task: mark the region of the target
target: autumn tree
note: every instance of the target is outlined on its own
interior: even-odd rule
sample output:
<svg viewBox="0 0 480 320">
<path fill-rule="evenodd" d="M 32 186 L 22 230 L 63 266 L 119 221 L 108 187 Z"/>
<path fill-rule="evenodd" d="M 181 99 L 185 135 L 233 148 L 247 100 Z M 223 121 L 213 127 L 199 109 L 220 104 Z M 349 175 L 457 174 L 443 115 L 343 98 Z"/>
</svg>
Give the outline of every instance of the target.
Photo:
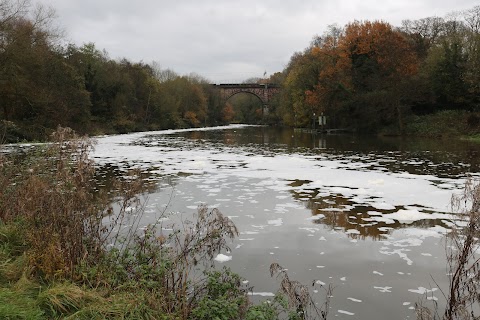
<svg viewBox="0 0 480 320">
<path fill-rule="evenodd" d="M 223 122 L 228 123 L 229 123 L 234 119 L 235 113 L 233 107 L 230 103 L 227 102 L 222 110 L 222 118 Z"/>
<path fill-rule="evenodd" d="M 306 99 L 307 95 L 307 91 L 314 89 L 318 82 L 320 72 L 322 68 L 322 61 L 317 58 L 311 51 L 309 47 L 305 52 L 299 53 L 295 53 L 291 58 L 284 72 L 285 76 L 281 96 L 281 102 L 277 110 L 278 116 L 282 119 L 285 124 L 297 127 L 305 127 L 311 125 L 314 111 Z"/>
<path fill-rule="evenodd" d="M 353 115 L 357 115 L 357 119 L 372 128 L 378 125 L 385 125 L 394 119 L 397 120 L 399 131 L 403 132 L 403 113 L 408 106 L 404 105 L 409 95 L 404 86 L 418 70 L 418 63 L 416 55 L 411 45 L 402 34 L 387 23 L 379 21 L 369 22 L 360 22 L 356 21 L 347 25 L 345 29 L 345 34 L 339 39 L 339 58 L 337 65 L 347 78 L 356 97 L 350 107 Z"/>
</svg>

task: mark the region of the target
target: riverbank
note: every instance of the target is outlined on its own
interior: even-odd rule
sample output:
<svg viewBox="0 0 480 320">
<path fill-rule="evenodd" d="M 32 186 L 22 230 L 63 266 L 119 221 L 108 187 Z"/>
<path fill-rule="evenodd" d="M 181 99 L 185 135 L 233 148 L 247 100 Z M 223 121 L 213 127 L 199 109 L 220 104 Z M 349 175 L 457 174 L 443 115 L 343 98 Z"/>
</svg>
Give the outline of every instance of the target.
<svg viewBox="0 0 480 320">
<path fill-rule="evenodd" d="M 420 116 L 412 116 L 408 118 L 405 124 L 405 136 L 440 138 L 451 138 L 466 139 L 477 142 L 480 134 L 480 113 L 476 112 L 470 112 L 459 110 L 446 110 L 432 114 Z"/>
<path fill-rule="evenodd" d="M 227 268 L 215 269 L 215 262 L 227 260 L 228 244 L 240 234 L 233 222 L 218 210 L 202 206 L 188 219 L 193 222 L 167 227 L 161 223 L 167 213 L 159 211 L 155 222 L 140 229 L 139 224 L 146 210 L 142 197 L 146 190 L 139 171 L 131 170 L 122 178 L 112 180 L 112 189 L 104 190 L 98 185 L 94 165 L 90 158 L 91 140 L 76 136 L 71 130 L 59 128 L 54 136 L 54 143 L 46 145 L 21 159 L 0 155 L 0 296 L 0 318 L 5 319 L 248 319 L 275 319 L 281 314 L 290 314 L 292 319 L 301 319 L 297 313 L 301 302 L 303 313 L 317 309 L 303 298 L 299 301 L 280 294 L 273 298 L 270 304 L 263 303 L 251 304 L 249 297 L 250 289 L 240 276 Z M 303 286 L 298 286 L 294 290 L 304 290 Z"/>
</svg>

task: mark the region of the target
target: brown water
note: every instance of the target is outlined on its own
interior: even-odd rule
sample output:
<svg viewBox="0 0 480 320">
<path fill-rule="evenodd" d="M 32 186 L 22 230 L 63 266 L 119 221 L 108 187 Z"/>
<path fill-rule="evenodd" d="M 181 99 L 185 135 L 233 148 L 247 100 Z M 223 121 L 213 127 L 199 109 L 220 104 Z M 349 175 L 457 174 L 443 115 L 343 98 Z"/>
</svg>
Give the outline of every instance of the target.
<svg viewBox="0 0 480 320">
<path fill-rule="evenodd" d="M 100 138 L 95 156 L 106 177 L 110 174 L 119 174 L 131 167 L 141 167 L 150 186 L 144 224 L 156 221 L 159 211 L 166 210 L 176 216 L 189 216 L 201 202 L 218 208 L 235 222 L 242 234 L 231 245 L 231 252 L 223 252 L 232 259 L 218 265 L 228 265 L 252 284 L 256 299 L 276 293 L 278 283 L 268 275 L 269 264 L 276 262 L 288 269 L 290 278 L 309 284 L 315 282 L 335 285 L 329 319 L 414 319 L 414 303 L 423 300 L 434 299 L 442 306 L 444 299 L 439 289 L 446 289 L 446 263 L 443 236 L 456 221 L 448 206 L 451 195 L 460 189 L 467 175 L 478 176 L 480 145 L 457 141 L 448 141 L 363 137 L 344 135 L 312 135 L 291 130 L 260 127 L 234 127 L 214 130 L 146 133 Z M 318 283 L 311 291 L 321 304 L 323 292 Z"/>
</svg>

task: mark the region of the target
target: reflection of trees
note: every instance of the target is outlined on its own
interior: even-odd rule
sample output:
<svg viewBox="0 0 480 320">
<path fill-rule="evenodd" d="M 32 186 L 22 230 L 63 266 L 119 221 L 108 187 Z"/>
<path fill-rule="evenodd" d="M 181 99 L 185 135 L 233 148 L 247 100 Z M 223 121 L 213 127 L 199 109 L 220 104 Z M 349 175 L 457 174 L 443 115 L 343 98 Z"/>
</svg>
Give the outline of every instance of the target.
<svg viewBox="0 0 480 320">
<path fill-rule="evenodd" d="M 289 128 L 267 127 L 247 127 L 239 129 L 204 131 L 192 131 L 179 134 L 196 143 L 219 143 L 223 145 L 245 147 L 257 153 L 267 152 L 280 153 L 316 153 L 333 160 L 345 161 L 352 157 L 354 162 L 360 162 L 366 164 L 365 170 L 376 170 L 380 167 L 392 172 L 407 172 L 413 174 L 427 174 L 441 177 L 452 177 L 463 176 L 466 171 L 473 172 L 478 172 L 480 165 L 480 148 L 476 145 L 467 142 L 454 140 L 439 141 L 432 139 L 405 139 L 389 137 L 358 136 L 352 135 L 324 135 L 298 131 Z"/>
<path fill-rule="evenodd" d="M 385 240 L 383 236 L 391 233 L 390 229 L 381 231 L 384 227 L 396 229 L 409 227 L 428 228 L 440 225 L 445 225 L 439 220 L 432 220 L 434 219 L 416 221 L 410 224 L 402 224 L 395 220 L 394 224 L 381 221 L 368 221 L 373 217 L 366 212 L 371 211 L 382 212 L 384 218 L 388 218 L 388 214 L 397 211 L 404 207 L 398 207 L 393 210 L 382 210 L 366 205 L 358 205 L 353 201 L 338 194 L 332 194 L 322 197 L 317 197 L 320 192 L 318 189 L 313 189 L 308 192 L 300 192 L 293 190 L 291 192 L 294 198 L 300 201 L 304 202 L 306 208 L 310 209 L 313 216 L 323 214 L 324 218 L 314 220 L 314 223 L 326 225 L 333 230 L 341 230 L 345 231 L 353 229 L 358 231 L 358 234 L 354 233 L 348 233 L 349 237 L 355 239 L 365 239 L 369 237 L 375 240 Z M 293 187 L 298 187 L 309 182 L 307 181 L 296 180 L 289 185 Z"/>
<path fill-rule="evenodd" d="M 124 181 L 128 180 L 128 171 L 118 166 L 110 164 L 99 166 L 95 171 L 95 177 L 96 187 L 98 191 L 106 191 L 104 192 L 115 194 L 119 186 L 117 181 Z M 175 185 L 176 181 L 175 177 L 169 176 L 160 176 L 156 173 L 151 172 L 157 168 L 150 168 L 139 172 L 142 183 L 142 192 L 154 193 L 159 190 L 159 184 Z"/>
</svg>

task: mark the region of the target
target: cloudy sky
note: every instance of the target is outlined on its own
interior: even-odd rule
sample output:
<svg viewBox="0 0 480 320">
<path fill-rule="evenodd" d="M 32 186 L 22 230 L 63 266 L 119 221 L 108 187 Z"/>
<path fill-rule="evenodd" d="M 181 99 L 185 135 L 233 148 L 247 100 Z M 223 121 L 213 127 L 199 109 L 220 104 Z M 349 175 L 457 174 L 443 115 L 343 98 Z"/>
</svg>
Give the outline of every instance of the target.
<svg viewBox="0 0 480 320">
<path fill-rule="evenodd" d="M 449 12 L 470 9 L 479 4 L 476 0 L 266 0 L 109 0 L 38 0 L 56 9 L 59 24 L 65 29 L 68 40 L 79 45 L 92 42 L 100 49 L 105 49 L 112 58 L 126 58 L 132 61 L 157 62 L 164 68 L 169 68 L 181 74 L 197 73 L 216 83 L 235 82 L 252 77 L 262 77 L 265 71 L 269 74 L 282 70 L 294 52 L 301 51 L 308 46 L 313 36 L 322 34 L 328 25 L 336 23 L 342 26 L 354 20 L 384 20 L 398 27 L 403 19 L 417 19 L 433 16 L 444 17 Z"/>
</svg>

